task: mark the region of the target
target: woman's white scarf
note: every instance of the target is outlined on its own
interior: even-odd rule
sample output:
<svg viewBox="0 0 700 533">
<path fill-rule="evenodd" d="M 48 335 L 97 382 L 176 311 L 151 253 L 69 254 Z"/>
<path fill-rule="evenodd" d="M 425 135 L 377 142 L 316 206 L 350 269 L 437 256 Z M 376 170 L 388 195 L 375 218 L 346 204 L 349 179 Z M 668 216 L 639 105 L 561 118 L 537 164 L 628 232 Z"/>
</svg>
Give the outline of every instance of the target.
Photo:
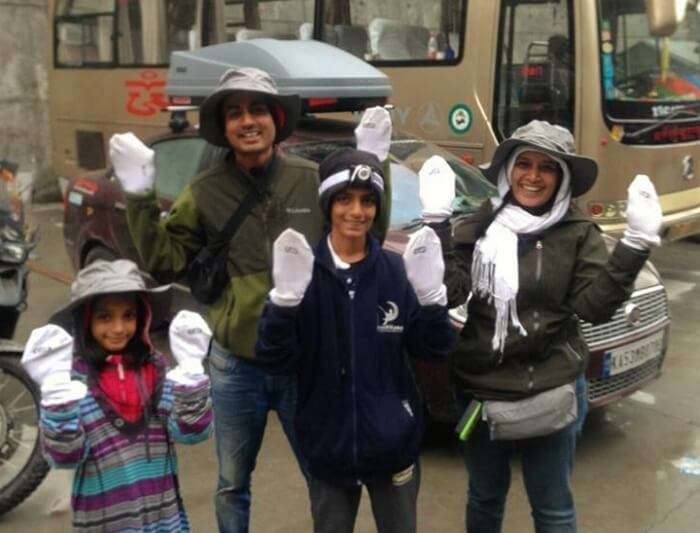
<svg viewBox="0 0 700 533">
<path fill-rule="evenodd" d="M 508 331 L 508 321 L 523 336 L 528 335 L 518 318 L 516 300 L 519 288 L 518 234 L 539 233 L 557 223 L 569 209 L 571 199 L 569 166 L 561 159 L 547 154 L 559 164 L 563 172 L 562 181 L 551 209 L 541 216 L 532 215 L 519 206 L 508 204 L 500 211 L 483 236 L 476 242 L 472 264 L 472 292 L 494 304 L 497 313 L 492 341 L 493 350 L 503 352 Z M 500 207 L 507 192 L 511 189 L 510 178 L 515 161 L 519 154 L 526 151 L 538 151 L 530 146 L 525 146 L 514 150 L 500 171 L 498 181 L 499 197 L 491 198 L 493 209 Z"/>
</svg>

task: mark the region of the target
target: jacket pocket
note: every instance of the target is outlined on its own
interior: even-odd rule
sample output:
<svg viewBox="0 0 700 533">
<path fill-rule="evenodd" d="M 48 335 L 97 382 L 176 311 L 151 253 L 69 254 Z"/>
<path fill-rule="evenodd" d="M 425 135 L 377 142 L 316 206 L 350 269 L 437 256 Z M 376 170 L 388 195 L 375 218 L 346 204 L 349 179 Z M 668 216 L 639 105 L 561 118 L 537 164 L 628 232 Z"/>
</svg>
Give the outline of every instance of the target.
<svg viewBox="0 0 700 533">
<path fill-rule="evenodd" d="M 556 341 L 550 344 L 544 359 L 535 363 L 536 390 L 543 390 L 557 387 L 574 380 L 585 371 L 589 357 L 588 348 L 580 337 L 564 335 Z"/>
<path fill-rule="evenodd" d="M 343 407 L 342 397 L 338 392 L 326 388 L 316 390 L 304 403 L 299 405 L 295 423 L 295 429 L 302 456 L 316 472 L 320 469 L 326 470 L 341 471 L 345 469 L 352 470 L 353 461 L 352 442 L 352 429 L 353 425 L 351 412 Z"/>
<path fill-rule="evenodd" d="M 419 402 L 407 395 L 388 393 L 368 396 L 358 408 L 358 461 L 361 468 L 374 471 L 387 471 L 394 467 L 415 460 L 422 435 L 422 408 Z"/>
<path fill-rule="evenodd" d="M 459 341 L 451 356 L 454 368 L 458 373 L 473 374 L 482 374 L 487 373 L 497 368 L 499 364 L 500 353 L 493 351 L 491 347 L 492 332 L 485 329 L 478 324 L 475 324 L 471 327 L 465 327 L 462 331 Z M 484 340 L 480 344 L 479 340 L 480 338 Z"/>
</svg>

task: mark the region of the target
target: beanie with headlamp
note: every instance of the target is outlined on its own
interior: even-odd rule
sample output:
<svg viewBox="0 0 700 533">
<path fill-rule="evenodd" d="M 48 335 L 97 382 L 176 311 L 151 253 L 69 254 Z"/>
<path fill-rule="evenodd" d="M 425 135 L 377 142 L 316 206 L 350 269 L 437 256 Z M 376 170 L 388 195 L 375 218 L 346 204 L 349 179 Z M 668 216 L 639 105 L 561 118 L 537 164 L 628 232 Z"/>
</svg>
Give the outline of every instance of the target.
<svg viewBox="0 0 700 533">
<path fill-rule="evenodd" d="M 328 155 L 321 163 L 319 167 L 319 203 L 322 211 L 327 219 L 329 219 L 333 197 L 348 187 L 362 187 L 373 191 L 378 215 L 381 209 L 384 190 L 383 170 L 380 161 L 374 154 L 350 148 L 343 148 L 335 151 Z"/>
</svg>

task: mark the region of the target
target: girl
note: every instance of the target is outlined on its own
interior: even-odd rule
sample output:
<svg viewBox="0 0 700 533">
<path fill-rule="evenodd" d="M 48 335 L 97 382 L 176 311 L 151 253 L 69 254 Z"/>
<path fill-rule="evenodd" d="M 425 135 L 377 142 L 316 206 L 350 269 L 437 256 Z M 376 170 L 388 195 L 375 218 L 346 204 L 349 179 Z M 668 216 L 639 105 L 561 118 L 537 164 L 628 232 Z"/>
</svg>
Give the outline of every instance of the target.
<svg viewBox="0 0 700 533">
<path fill-rule="evenodd" d="M 133 261 L 118 260 L 112 262 L 96 261 L 79 272 L 71 287 L 71 302 L 54 316 L 52 322 L 65 324 L 72 319 L 75 340 L 61 327 L 51 324 L 31 332 L 21 363 L 41 388 L 41 430 L 45 457 L 55 467 L 76 469 L 72 492 L 73 526 L 76 531 L 129 531 L 178 532 L 190 530 L 178 487 L 177 466 L 173 441 L 191 444 L 207 439 L 212 429 L 208 377 L 203 373 L 202 360 L 207 352 L 211 333 L 201 316 L 182 310 L 170 325 L 170 345 L 178 366 L 166 372 L 166 359 L 154 351 L 148 332 L 152 322 L 167 301 L 169 286 L 147 289 Z"/>
</svg>

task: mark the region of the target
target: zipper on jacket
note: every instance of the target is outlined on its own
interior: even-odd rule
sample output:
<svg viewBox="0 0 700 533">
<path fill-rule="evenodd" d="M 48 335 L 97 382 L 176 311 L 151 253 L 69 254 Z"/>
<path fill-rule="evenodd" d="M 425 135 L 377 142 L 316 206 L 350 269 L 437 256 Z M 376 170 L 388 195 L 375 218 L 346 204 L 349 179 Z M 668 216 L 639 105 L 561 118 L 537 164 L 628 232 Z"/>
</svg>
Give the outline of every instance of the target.
<svg viewBox="0 0 700 533">
<path fill-rule="evenodd" d="M 358 448 L 357 439 L 358 441 L 357 429 L 358 425 L 357 420 L 357 404 L 356 381 L 356 367 L 355 360 L 354 337 L 354 323 L 353 300 L 348 294 L 350 313 L 350 333 L 349 337 L 350 347 L 350 363 L 351 381 L 352 403 L 353 438 L 353 465 L 355 473 L 357 472 L 358 460 Z"/>
<path fill-rule="evenodd" d="M 542 255 L 543 245 L 541 240 L 537 240 L 535 247 L 536 251 L 536 255 L 535 284 L 539 287 L 541 279 L 542 273 Z M 539 313 L 537 309 L 534 309 L 533 314 L 534 321 L 533 324 L 533 328 L 535 332 L 538 332 L 540 327 Z"/>
<path fill-rule="evenodd" d="M 266 253 L 268 261 L 270 268 L 268 272 L 270 280 L 272 280 L 272 261 L 273 253 L 272 245 L 270 237 L 270 232 L 268 214 L 270 207 L 271 200 L 268 198 L 264 201 L 262 213 L 263 230 L 265 237 L 265 241 Z"/>
</svg>

